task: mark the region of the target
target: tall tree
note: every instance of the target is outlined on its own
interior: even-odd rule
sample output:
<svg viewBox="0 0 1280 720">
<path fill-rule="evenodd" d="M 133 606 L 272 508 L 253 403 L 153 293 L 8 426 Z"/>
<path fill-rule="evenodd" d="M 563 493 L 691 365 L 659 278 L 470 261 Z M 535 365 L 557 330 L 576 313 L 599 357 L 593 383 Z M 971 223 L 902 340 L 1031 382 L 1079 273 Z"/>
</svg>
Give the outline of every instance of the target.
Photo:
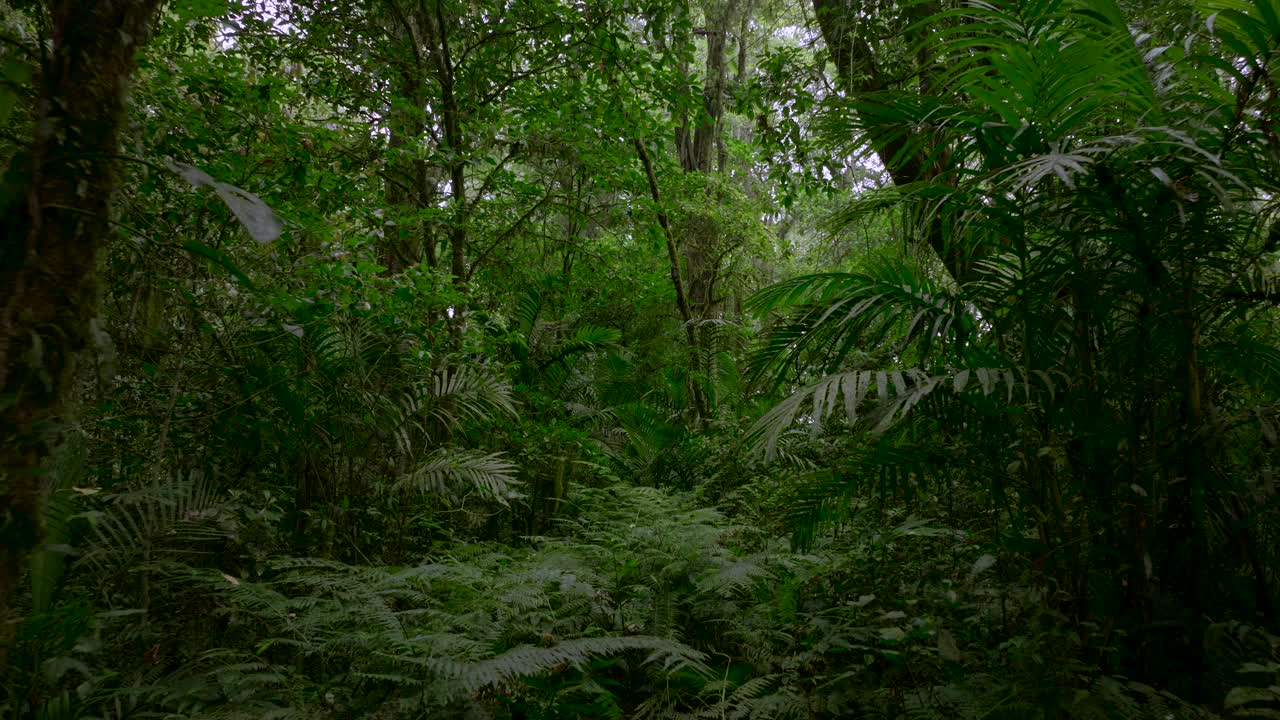
<svg viewBox="0 0 1280 720">
<path fill-rule="evenodd" d="M 738 80 L 745 74 L 749 3 L 739 0 L 708 0 L 700 5 L 703 25 L 694 27 L 691 6 L 670 7 L 671 21 L 665 33 L 656 38 L 659 49 L 676 67 L 677 82 L 671 89 L 670 103 L 674 133 L 674 151 L 688 184 L 701 190 L 702 197 L 688 202 L 675 225 L 664 212 L 659 219 L 666 239 L 677 303 L 690 342 L 689 389 L 695 415 L 702 419 L 710 412 L 708 386 L 712 335 L 710 328 L 717 316 L 717 286 L 730 242 L 715 211 L 727 199 L 723 181 L 728 169 L 728 154 L 725 143 L 726 108 L 729 91 L 729 50 L 736 29 Z M 660 198 L 652 164 L 641 144 L 636 144 L 656 203 Z M 698 38 L 702 38 L 703 68 L 699 74 L 689 67 L 699 48 Z"/>
<path fill-rule="evenodd" d="M 384 177 L 386 202 L 400 216 L 420 216 L 423 211 L 434 206 L 437 200 L 438 190 L 432 171 L 422 151 L 426 129 L 426 104 L 425 92 L 430 69 L 428 65 L 435 55 L 426 48 L 423 38 L 426 28 L 435 26 L 423 18 L 420 5 L 403 6 L 393 0 L 387 2 L 389 11 L 387 38 L 393 47 L 390 102 L 386 110 L 387 130 L 389 134 L 388 161 Z M 382 244 L 381 261 L 390 271 L 397 272 L 422 259 L 433 269 L 437 264 L 437 240 L 431 226 L 419 218 L 407 222 L 402 219 L 388 229 Z"/>
<path fill-rule="evenodd" d="M 112 227 L 112 199 L 116 191 L 116 152 L 134 58 L 162 0 L 61 0 L 50 8 L 48 52 L 40 66 L 33 138 L 9 161 L 0 203 L 0 403 L 0 581 L 0 634 L 11 632 L 9 599 L 20 577 L 25 556 L 40 537 L 38 502 L 40 465 L 59 438 L 59 429 L 74 381 L 77 356 L 94 342 L 97 289 L 95 278 L 99 249 Z M 9 645 L 0 635 L 0 654 Z"/>
</svg>

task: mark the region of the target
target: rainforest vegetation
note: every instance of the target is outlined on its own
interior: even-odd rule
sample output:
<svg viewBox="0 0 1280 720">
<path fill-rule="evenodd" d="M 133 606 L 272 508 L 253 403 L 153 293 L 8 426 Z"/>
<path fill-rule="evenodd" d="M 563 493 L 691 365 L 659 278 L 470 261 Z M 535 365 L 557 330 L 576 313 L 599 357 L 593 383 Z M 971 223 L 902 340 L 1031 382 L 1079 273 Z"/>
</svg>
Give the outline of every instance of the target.
<svg viewBox="0 0 1280 720">
<path fill-rule="evenodd" d="M 1274 464 L 1280 439 L 1280 66 L 1280 0 L 6 0 L 0 12 L 0 719 L 654 718 L 973 720 L 1280 718 L 1280 506 Z"/>
</svg>

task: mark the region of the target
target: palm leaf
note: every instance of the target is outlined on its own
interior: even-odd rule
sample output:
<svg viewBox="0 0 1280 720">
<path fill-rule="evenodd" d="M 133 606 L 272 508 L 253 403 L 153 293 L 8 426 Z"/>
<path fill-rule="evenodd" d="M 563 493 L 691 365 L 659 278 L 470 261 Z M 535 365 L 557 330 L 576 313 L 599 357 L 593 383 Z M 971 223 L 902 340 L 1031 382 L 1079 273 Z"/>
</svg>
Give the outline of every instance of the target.
<svg viewBox="0 0 1280 720">
<path fill-rule="evenodd" d="M 462 490 L 473 489 L 504 504 L 514 496 L 516 466 L 503 458 L 500 453 L 484 454 L 478 451 L 453 449 L 441 449 L 404 476 L 396 484 L 396 488 L 411 487 L 422 493 L 455 496 Z"/>
</svg>

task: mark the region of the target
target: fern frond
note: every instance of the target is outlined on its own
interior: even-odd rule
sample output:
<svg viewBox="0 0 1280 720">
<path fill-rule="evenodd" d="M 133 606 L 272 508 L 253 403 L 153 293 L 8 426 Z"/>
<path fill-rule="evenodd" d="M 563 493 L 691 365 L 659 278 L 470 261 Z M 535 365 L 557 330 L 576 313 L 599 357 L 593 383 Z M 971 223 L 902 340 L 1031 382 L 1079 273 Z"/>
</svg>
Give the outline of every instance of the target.
<svg viewBox="0 0 1280 720">
<path fill-rule="evenodd" d="M 728 596 L 754 585 L 759 581 L 773 576 L 774 570 L 763 562 L 764 558 L 752 556 L 735 559 L 698 580 L 697 585 L 699 592 Z"/>
<path fill-rule="evenodd" d="M 545 370 L 558 363 L 563 363 L 574 356 L 595 351 L 601 348 L 618 343 L 623 335 L 618 330 L 588 325 L 584 325 L 576 329 L 574 335 L 554 349 L 541 364 L 541 369 Z"/>
</svg>

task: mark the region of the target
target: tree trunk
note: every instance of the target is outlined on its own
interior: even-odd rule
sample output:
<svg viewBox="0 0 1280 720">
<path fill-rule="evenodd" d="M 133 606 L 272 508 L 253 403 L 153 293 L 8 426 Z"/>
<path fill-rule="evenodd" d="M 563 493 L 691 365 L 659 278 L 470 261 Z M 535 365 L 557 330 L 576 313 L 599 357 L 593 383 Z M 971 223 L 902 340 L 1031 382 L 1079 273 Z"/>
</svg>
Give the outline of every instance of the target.
<svg viewBox="0 0 1280 720">
<path fill-rule="evenodd" d="M 468 234 L 469 208 L 466 191 L 466 172 L 465 145 L 461 125 L 461 111 L 455 91 L 456 74 L 450 49 L 446 17 L 440 1 L 436 0 L 434 18 L 427 23 L 431 35 L 429 39 L 439 86 L 444 135 L 443 149 L 448 157 L 451 203 L 454 210 L 450 230 L 450 269 L 455 287 L 461 294 L 466 292 L 468 274 L 466 262 Z M 458 317 L 453 326 L 460 330 L 462 321 Z"/>
<path fill-rule="evenodd" d="M 704 69 L 701 111 L 694 120 L 683 114 L 676 132 L 677 154 L 686 173 L 707 175 L 725 171 L 727 153 L 722 152 L 724 108 L 728 87 L 728 69 L 726 54 L 731 29 L 738 15 L 740 0 L 711 0 L 705 4 L 705 27 L 696 32 L 706 38 L 706 56 Z M 697 417 L 704 418 L 711 409 L 705 385 L 711 371 L 707 361 L 712 351 L 704 322 L 715 315 L 715 287 L 720 268 L 722 239 L 718 221 L 708 212 L 695 212 L 687 219 L 682 246 L 688 319 L 691 348 L 690 383 L 691 396 Z M 708 198 L 714 203 L 716 190 L 710 182 L 707 187 Z"/>
<path fill-rule="evenodd" d="M 389 207 L 400 212 L 418 212 L 432 205 L 434 193 L 429 183 L 427 164 L 411 146 L 421 141 L 425 131 L 423 89 L 424 68 L 420 50 L 422 21 L 410 11 L 402 11 L 392 2 L 395 16 L 388 32 L 390 40 L 405 51 L 406 63 L 399 67 L 397 74 L 398 83 L 387 113 L 390 157 L 385 178 L 385 197 Z M 420 221 L 408 222 L 397 221 L 397 225 L 384 228 L 384 237 L 379 249 L 380 263 L 393 273 L 401 272 L 424 259 L 431 268 L 436 266 L 435 240 L 428 224 Z"/>
<path fill-rule="evenodd" d="M 861 0 L 812 0 L 821 33 L 836 70 L 839 89 L 848 96 L 879 92 L 889 89 L 891 82 L 882 71 L 866 38 L 859 35 L 855 29 L 855 23 L 862 9 Z M 948 154 L 931 147 L 913 149 L 908 145 L 913 136 L 897 127 L 866 127 L 867 139 L 896 186 L 937 179 L 948 162 Z M 944 211 L 932 213 L 926 221 L 923 233 L 926 241 L 934 250 L 952 276 L 958 281 L 963 278 L 971 261 L 961 249 L 947 242 L 945 230 L 946 219 Z M 932 69 L 926 65 L 927 59 L 921 58 L 918 91 L 922 94 L 937 92 L 932 83 Z M 916 7 L 913 17 L 924 17 L 938 12 L 933 2 Z"/>
<path fill-rule="evenodd" d="M 707 10 L 707 26 L 703 32 L 707 42 L 702 111 L 695 126 L 681 135 L 688 146 L 679 153 L 685 172 L 709 174 L 715 171 L 715 151 L 720 142 L 723 128 L 724 103 L 727 87 L 726 46 L 737 0 L 729 0 Z M 718 269 L 719 228 L 714 219 L 700 213 L 690 221 L 684 244 L 689 303 L 694 320 L 706 320 L 712 316 L 713 288 Z M 708 193 L 715 192 L 709 186 Z"/>
<path fill-rule="evenodd" d="M 110 233 L 111 206 L 116 187 L 114 162 L 135 53 L 142 44 L 161 0 L 62 0 L 53 5 L 50 18 L 51 44 L 42 72 L 32 142 L 11 160 L 0 213 L 0 470 L 0 656 L 0 669 L 15 626 L 10 621 L 11 603 L 29 550 L 41 541 L 38 503 L 40 465 L 60 437 L 58 427 L 74 381 L 76 357 L 90 342 L 97 298 L 96 271 L 100 246 Z"/>
</svg>

